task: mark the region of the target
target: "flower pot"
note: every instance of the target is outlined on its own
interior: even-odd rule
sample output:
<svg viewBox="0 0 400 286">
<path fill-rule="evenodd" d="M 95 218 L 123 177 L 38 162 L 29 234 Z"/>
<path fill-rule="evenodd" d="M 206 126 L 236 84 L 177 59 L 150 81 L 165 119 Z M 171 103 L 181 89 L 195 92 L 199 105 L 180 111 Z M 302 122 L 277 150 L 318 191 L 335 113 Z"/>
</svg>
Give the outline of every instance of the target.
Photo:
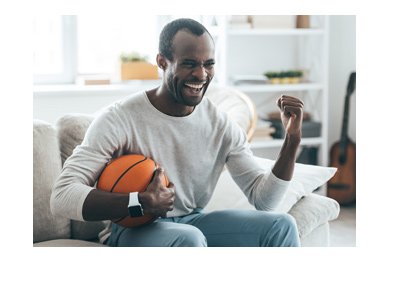
<svg viewBox="0 0 400 286">
<path fill-rule="evenodd" d="M 147 62 L 143 62 L 140 61 L 136 62 L 122 62 L 121 65 L 121 80 L 132 80 L 136 79 L 138 80 L 153 79 L 157 79 L 159 78 L 158 73 L 158 67 Z"/>
<path fill-rule="evenodd" d="M 300 77 L 292 77 L 290 78 L 289 79 L 289 83 L 292 84 L 298 84 L 300 81 Z"/>
<path fill-rule="evenodd" d="M 308 15 L 297 15 L 296 24 L 296 28 L 301 28 L 305 29 L 306 28 L 310 28 L 310 16 Z"/>
<path fill-rule="evenodd" d="M 285 78 L 281 78 L 280 83 L 283 84 L 290 84 L 291 82 L 290 83 L 291 78 L 289 77 L 283 77 Z"/>
<path fill-rule="evenodd" d="M 280 83 L 280 78 L 271 78 L 270 81 L 272 84 L 280 84 L 281 82 Z"/>
</svg>

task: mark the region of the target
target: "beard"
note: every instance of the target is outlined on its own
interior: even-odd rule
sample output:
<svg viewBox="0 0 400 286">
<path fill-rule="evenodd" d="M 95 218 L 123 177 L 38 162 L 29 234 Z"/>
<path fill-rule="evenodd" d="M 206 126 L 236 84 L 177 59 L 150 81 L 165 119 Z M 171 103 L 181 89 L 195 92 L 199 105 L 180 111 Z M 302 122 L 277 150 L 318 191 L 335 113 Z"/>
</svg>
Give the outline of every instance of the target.
<svg viewBox="0 0 400 286">
<path fill-rule="evenodd" d="M 179 81 L 179 79 L 175 77 L 171 74 L 168 74 L 167 79 L 167 87 L 168 91 L 174 102 L 187 106 L 191 106 L 193 107 L 199 104 L 202 100 L 211 80 L 212 79 L 208 79 L 203 85 L 201 89 L 196 89 L 188 87 L 185 83 L 188 82 L 198 82 L 197 80 L 189 81 L 182 81 L 184 80 Z"/>
</svg>

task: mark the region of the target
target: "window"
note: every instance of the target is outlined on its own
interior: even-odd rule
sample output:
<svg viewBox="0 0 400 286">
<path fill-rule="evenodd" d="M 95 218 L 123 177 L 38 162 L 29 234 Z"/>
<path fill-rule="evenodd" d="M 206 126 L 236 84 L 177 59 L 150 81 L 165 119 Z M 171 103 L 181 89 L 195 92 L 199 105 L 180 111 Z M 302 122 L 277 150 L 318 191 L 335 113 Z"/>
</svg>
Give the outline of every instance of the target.
<svg viewBox="0 0 400 286">
<path fill-rule="evenodd" d="M 165 21 L 163 16 L 125 16 L 115 15 L 99 16 L 88 15 L 84 16 L 38 16 L 33 18 L 33 34 L 34 48 L 33 53 L 34 83 L 38 84 L 49 83 L 74 83 L 79 75 L 96 74 L 106 75 L 112 80 L 119 80 L 119 57 L 122 52 L 136 51 L 148 57 L 150 62 L 155 63 L 155 59 L 158 48 L 158 36 L 161 28 Z"/>
<path fill-rule="evenodd" d="M 125 17 L 108 15 L 107 17 L 101 16 L 78 16 L 77 22 L 78 28 L 78 74 L 87 74 L 100 73 L 119 77 L 119 57 L 122 52 L 128 52 L 135 51 L 141 54 L 148 56 L 149 61 L 155 64 L 155 60 L 158 49 L 158 37 L 157 16 L 139 16 Z"/>
<path fill-rule="evenodd" d="M 33 18 L 33 61 L 34 83 L 60 83 L 73 82 L 76 63 L 75 58 L 75 54 L 76 43 L 75 39 L 76 27 L 76 21 L 74 16 L 42 16 Z"/>
</svg>

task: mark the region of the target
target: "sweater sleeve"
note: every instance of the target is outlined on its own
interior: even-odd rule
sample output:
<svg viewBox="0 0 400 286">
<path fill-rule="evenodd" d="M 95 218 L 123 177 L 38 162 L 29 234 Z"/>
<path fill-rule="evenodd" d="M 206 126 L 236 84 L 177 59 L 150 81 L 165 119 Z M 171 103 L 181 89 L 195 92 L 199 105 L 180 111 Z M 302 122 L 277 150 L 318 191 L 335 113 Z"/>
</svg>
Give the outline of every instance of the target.
<svg viewBox="0 0 400 286">
<path fill-rule="evenodd" d="M 116 150 L 121 150 L 123 138 L 120 129 L 116 128 L 118 120 L 118 117 L 114 115 L 112 111 L 107 111 L 96 118 L 89 127 L 81 144 L 74 149 L 73 153 L 65 162 L 61 173 L 54 185 L 50 201 L 51 213 L 56 214 L 76 220 L 83 221 L 82 210 L 83 204 L 90 191 L 95 188 L 95 184 L 99 175 L 106 165 L 116 154 Z"/>
<path fill-rule="evenodd" d="M 230 132 L 231 140 L 231 148 L 228 154 L 226 162 L 227 167 L 233 179 L 245 194 L 251 204 L 258 210 L 272 211 L 277 208 L 286 194 L 290 181 L 286 181 L 276 177 L 268 167 L 259 165 L 259 164 L 255 159 L 250 149 L 250 145 L 247 141 L 246 136 L 242 131 L 232 126 L 232 131 Z"/>
</svg>

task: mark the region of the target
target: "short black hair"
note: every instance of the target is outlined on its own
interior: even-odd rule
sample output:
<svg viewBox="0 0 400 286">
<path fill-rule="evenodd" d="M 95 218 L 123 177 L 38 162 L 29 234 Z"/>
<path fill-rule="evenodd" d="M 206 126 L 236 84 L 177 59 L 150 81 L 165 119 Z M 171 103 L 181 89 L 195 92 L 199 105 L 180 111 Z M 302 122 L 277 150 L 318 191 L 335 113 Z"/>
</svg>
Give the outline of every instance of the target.
<svg viewBox="0 0 400 286">
<path fill-rule="evenodd" d="M 211 39 L 213 40 L 212 36 L 204 26 L 200 23 L 192 19 L 186 18 L 182 18 L 173 21 L 167 24 L 163 29 L 160 34 L 159 41 L 159 53 L 166 57 L 169 60 L 173 60 L 173 49 L 172 45 L 173 39 L 177 32 L 181 30 L 187 30 L 191 33 L 197 36 L 201 36 L 206 32 L 209 34 Z"/>
</svg>

